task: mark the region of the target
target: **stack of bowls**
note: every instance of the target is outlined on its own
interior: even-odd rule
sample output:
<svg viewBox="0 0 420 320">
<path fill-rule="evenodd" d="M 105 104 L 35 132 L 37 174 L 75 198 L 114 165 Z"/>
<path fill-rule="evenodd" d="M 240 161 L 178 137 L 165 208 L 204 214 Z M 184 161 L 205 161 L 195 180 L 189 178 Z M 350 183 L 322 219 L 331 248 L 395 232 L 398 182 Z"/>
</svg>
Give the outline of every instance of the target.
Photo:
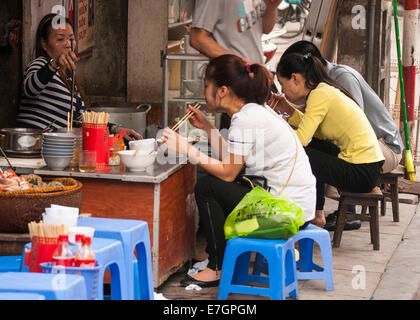
<svg viewBox="0 0 420 320">
<path fill-rule="evenodd" d="M 71 133 L 43 133 L 42 150 L 42 155 L 49 169 L 56 171 L 61 171 L 68 167 L 74 155 L 75 145 L 75 135 Z"/>
</svg>

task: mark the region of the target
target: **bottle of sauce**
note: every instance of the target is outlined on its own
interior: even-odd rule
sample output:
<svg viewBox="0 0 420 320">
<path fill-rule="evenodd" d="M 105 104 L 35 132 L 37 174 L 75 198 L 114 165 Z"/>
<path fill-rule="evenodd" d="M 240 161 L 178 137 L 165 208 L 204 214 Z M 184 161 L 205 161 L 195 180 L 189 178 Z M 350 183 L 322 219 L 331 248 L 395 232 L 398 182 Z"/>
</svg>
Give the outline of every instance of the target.
<svg viewBox="0 0 420 320">
<path fill-rule="evenodd" d="M 84 238 L 82 242 L 82 246 L 75 256 L 75 265 L 76 267 L 87 268 L 91 268 L 95 267 L 96 263 L 96 257 L 91 247 L 91 238 L 89 237 L 84 237 Z"/>
<path fill-rule="evenodd" d="M 68 240 L 68 235 L 60 235 L 59 238 L 59 242 L 58 246 L 54 252 L 52 258 L 54 267 L 55 266 L 72 267 L 74 263 L 74 255 L 70 249 L 69 247 Z"/>
<path fill-rule="evenodd" d="M 82 243 L 84 236 L 85 235 L 77 234 L 75 236 L 75 244 L 71 249 L 72 252 L 75 257 L 77 253 L 81 248 L 83 244 Z"/>
</svg>

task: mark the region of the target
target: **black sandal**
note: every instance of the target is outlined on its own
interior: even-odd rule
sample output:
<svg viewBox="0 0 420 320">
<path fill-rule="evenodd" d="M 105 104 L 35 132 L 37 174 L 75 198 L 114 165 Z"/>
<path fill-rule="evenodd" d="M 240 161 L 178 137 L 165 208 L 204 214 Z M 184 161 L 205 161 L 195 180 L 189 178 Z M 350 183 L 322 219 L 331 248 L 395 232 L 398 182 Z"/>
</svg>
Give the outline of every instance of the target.
<svg viewBox="0 0 420 320">
<path fill-rule="evenodd" d="M 217 287 L 219 284 L 219 280 L 209 281 L 203 281 L 197 280 L 187 274 L 184 279 L 180 281 L 181 286 L 186 287 L 192 284 L 195 285 L 200 286 L 198 287 L 204 288 Z"/>
</svg>

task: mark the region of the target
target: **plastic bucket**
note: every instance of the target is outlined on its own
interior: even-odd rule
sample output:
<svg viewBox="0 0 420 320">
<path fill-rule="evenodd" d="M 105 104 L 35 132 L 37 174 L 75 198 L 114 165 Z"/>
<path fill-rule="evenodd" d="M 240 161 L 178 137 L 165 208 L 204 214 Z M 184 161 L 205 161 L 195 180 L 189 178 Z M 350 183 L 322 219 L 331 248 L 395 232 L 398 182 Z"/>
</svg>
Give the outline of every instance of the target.
<svg viewBox="0 0 420 320">
<path fill-rule="evenodd" d="M 58 245 L 58 238 L 43 238 L 34 236 L 32 240 L 31 252 L 30 257 L 29 272 L 41 273 L 42 271 L 40 264 L 47 262 L 52 262 L 52 256 L 54 252 Z"/>
<path fill-rule="evenodd" d="M 109 161 L 108 138 L 108 129 L 106 124 L 102 125 L 96 124 L 83 123 L 83 129 L 82 127 L 83 135 L 83 150 L 96 151 L 97 157 L 96 162 L 96 168 L 100 170 L 101 169 L 109 169 Z"/>
</svg>

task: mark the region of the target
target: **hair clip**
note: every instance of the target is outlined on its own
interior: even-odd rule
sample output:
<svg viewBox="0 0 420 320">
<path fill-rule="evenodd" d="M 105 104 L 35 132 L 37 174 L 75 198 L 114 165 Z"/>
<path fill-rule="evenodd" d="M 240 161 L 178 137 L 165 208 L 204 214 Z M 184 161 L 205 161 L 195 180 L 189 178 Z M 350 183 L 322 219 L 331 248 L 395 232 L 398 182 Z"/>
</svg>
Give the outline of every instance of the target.
<svg viewBox="0 0 420 320">
<path fill-rule="evenodd" d="M 252 73 L 251 69 L 251 65 L 250 64 L 246 64 L 246 70 L 248 73 Z"/>
<path fill-rule="evenodd" d="M 313 55 L 311 53 L 307 53 L 302 57 L 305 59 L 307 59 Z"/>
</svg>

